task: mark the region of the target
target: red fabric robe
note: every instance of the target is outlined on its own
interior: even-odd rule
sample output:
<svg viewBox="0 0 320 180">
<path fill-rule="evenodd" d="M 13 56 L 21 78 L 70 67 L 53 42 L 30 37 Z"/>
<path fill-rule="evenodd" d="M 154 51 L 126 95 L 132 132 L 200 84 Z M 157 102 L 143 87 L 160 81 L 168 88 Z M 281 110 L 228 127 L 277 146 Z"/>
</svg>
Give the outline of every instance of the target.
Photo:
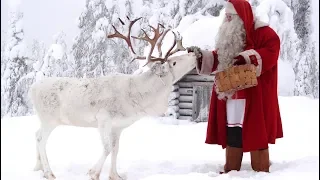
<svg viewBox="0 0 320 180">
<path fill-rule="evenodd" d="M 246 105 L 243 125 L 242 127 L 243 151 L 246 152 L 254 151 L 260 149 L 268 148 L 268 144 L 275 144 L 277 138 L 283 138 L 283 132 L 279 108 L 277 91 L 278 69 L 278 59 L 280 48 L 280 41 L 278 36 L 271 27 L 265 26 L 254 30 L 252 38 L 254 45 L 254 53 L 248 54 L 247 58 L 254 58 L 258 59 L 259 66 L 261 67 L 261 74 L 258 78 L 258 85 L 254 87 L 243 90 L 244 95 L 245 93 Z M 226 109 L 226 100 L 218 100 L 216 92 L 213 89 L 212 93 L 208 121 L 206 143 L 209 144 L 217 144 L 225 148 L 227 144 L 226 135 L 227 134 L 226 127 L 227 122 Z M 216 69 L 218 63 L 213 63 L 212 72 Z M 217 61 L 217 54 L 213 53 L 215 62 Z"/>
</svg>

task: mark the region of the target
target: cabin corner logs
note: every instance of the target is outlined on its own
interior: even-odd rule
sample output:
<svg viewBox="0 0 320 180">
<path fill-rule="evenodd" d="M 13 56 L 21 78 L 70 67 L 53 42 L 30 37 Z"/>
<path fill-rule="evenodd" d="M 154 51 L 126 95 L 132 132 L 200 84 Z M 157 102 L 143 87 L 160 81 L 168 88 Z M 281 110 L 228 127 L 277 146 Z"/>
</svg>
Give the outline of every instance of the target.
<svg viewBox="0 0 320 180">
<path fill-rule="evenodd" d="M 196 122 L 207 122 L 211 94 L 213 85 L 214 77 L 212 76 L 198 75 L 196 69 L 194 69 L 191 71 L 181 79 L 174 85 L 171 93 L 169 99 L 169 106 L 168 110 L 166 114 L 168 116 L 172 116 L 177 119 L 182 120 L 188 120 Z"/>
</svg>

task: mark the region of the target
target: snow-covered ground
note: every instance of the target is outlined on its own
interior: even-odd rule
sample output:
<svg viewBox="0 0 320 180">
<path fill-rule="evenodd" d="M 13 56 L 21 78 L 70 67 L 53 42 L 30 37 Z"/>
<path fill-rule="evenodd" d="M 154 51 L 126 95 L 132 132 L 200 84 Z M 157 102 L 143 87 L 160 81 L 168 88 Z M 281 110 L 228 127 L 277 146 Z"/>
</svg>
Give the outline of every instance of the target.
<svg viewBox="0 0 320 180">
<path fill-rule="evenodd" d="M 195 124 L 181 121 L 177 124 L 175 120 L 168 118 L 144 118 L 125 130 L 121 136 L 118 167 L 119 172 L 126 175 L 128 180 L 178 180 L 237 179 L 282 180 L 287 179 L 302 179 L 311 180 L 319 178 L 319 99 L 314 100 L 304 97 L 280 97 L 280 106 L 282 115 L 284 131 L 284 138 L 277 141 L 277 145 L 270 145 L 270 151 L 272 164 L 270 173 L 259 173 L 253 172 L 250 166 L 250 155 L 245 153 L 242 168 L 240 172 L 233 171 L 228 174 L 220 175 L 216 173 L 222 168 L 224 161 L 224 151 L 218 146 L 208 145 L 204 143 L 206 131 L 206 123 Z M 47 154 L 53 171 L 59 180 L 85 180 L 90 179 L 86 174 L 102 154 L 102 147 L 98 133 L 96 129 L 61 126 L 54 130 L 49 139 L 47 146 Z M 36 115 L 1 120 L 1 179 L 8 180 L 37 180 L 42 179 L 42 173 L 32 171 L 36 161 L 35 142 L 35 132 L 39 125 Z M 110 160 L 109 157 L 104 166 L 100 179 L 107 179 Z"/>
</svg>

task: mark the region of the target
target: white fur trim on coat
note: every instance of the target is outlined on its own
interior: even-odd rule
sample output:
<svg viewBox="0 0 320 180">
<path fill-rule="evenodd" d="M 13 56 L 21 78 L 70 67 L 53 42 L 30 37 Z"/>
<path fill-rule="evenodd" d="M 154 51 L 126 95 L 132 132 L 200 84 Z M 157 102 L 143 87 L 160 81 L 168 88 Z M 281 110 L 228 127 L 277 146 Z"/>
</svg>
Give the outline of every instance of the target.
<svg viewBox="0 0 320 180">
<path fill-rule="evenodd" d="M 225 13 L 236 14 L 237 14 L 237 13 L 232 3 L 228 2 L 226 2 L 225 9 Z"/>
<path fill-rule="evenodd" d="M 258 64 L 257 68 L 257 72 L 256 73 L 258 78 L 261 74 L 262 66 L 262 59 L 259 53 L 253 49 L 249 49 L 251 50 L 247 50 L 240 53 L 238 54 L 245 58 L 247 64 L 251 64 L 251 61 L 250 56 L 254 55 L 256 57 Z"/>
<path fill-rule="evenodd" d="M 269 26 L 269 24 L 259 20 L 255 20 L 254 28 L 255 30 L 262 27 Z"/>
<path fill-rule="evenodd" d="M 203 75 L 208 75 L 212 73 L 212 69 L 214 64 L 214 58 L 213 53 L 212 51 L 202 50 L 201 49 L 202 57 L 202 63 L 200 68 L 198 62 L 196 67 L 198 74 Z"/>
</svg>

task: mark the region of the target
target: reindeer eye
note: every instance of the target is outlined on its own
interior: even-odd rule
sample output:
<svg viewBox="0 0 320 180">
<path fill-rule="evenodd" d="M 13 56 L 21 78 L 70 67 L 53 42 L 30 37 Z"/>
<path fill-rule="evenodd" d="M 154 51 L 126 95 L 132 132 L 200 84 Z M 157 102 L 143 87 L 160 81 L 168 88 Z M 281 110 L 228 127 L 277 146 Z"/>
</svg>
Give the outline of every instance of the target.
<svg viewBox="0 0 320 180">
<path fill-rule="evenodd" d="M 176 62 L 174 62 L 173 65 L 174 67 L 176 64 Z"/>
</svg>

